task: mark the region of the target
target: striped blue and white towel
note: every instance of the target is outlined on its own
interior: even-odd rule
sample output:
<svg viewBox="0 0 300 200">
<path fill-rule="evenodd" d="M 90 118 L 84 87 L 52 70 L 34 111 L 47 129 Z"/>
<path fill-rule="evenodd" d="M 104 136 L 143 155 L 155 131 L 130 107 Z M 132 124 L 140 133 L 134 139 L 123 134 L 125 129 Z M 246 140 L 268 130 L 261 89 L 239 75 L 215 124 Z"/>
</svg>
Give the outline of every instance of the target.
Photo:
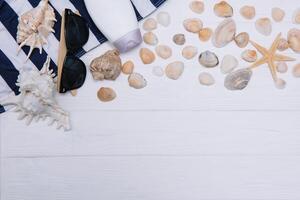
<svg viewBox="0 0 300 200">
<path fill-rule="evenodd" d="M 41 69 L 48 55 L 51 57 L 50 67 L 56 71 L 57 69 L 57 63 L 58 51 L 60 36 L 61 14 L 66 7 L 74 11 L 79 11 L 82 17 L 86 19 L 90 29 L 90 36 L 88 41 L 78 54 L 79 57 L 103 43 L 107 41 L 103 34 L 101 33 L 92 20 L 89 15 L 84 4 L 84 0 L 49 0 L 50 5 L 54 8 L 57 21 L 54 26 L 55 33 L 49 35 L 48 39 L 49 45 L 44 45 L 43 50 L 41 55 L 36 48 L 31 55 L 29 60 L 24 65 L 24 62 L 29 51 L 29 46 L 23 47 L 19 54 L 17 55 L 18 44 L 16 43 L 16 39 L 18 20 L 19 16 L 32 8 L 37 6 L 40 0 L 0 0 L 0 102 L 11 95 L 18 95 L 18 88 L 15 84 L 21 68 L 36 68 Z M 167 0 L 131 0 L 136 13 L 137 19 L 140 20 L 152 13 L 157 8 Z M 5 112 L 5 108 L 0 104 L 0 113 Z"/>
</svg>

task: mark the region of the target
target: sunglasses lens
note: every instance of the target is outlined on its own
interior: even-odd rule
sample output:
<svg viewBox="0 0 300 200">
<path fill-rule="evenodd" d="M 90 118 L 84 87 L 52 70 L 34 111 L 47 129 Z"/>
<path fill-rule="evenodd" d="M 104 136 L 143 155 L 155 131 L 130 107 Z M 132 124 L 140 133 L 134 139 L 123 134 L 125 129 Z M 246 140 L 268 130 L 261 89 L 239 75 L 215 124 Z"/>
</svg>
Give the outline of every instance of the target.
<svg viewBox="0 0 300 200">
<path fill-rule="evenodd" d="M 68 50 L 69 51 L 74 53 L 80 48 L 88 41 L 89 35 L 89 30 L 85 20 L 80 16 L 74 13 L 70 10 L 66 8 L 65 15 L 65 34 L 66 46 Z"/>
<path fill-rule="evenodd" d="M 63 68 L 60 86 L 60 92 L 63 93 L 64 93 L 68 91 L 80 88 L 84 83 L 86 76 L 86 67 L 84 63 L 79 59 L 74 56 L 72 56 L 68 55 L 65 59 L 64 63 Z"/>
</svg>

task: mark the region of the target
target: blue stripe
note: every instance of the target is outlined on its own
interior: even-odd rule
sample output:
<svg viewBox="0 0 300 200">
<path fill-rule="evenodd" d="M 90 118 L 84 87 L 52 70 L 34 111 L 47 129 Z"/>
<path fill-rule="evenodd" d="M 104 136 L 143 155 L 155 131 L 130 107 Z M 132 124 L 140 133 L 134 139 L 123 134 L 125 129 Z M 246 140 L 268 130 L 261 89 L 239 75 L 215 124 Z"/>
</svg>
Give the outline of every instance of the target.
<svg viewBox="0 0 300 200">
<path fill-rule="evenodd" d="M 18 16 L 10 6 L 4 1 L 1 5 L 0 10 L 1 15 L 0 16 L 0 20 L 9 32 L 13 37 L 16 41 L 17 34 L 18 18 Z M 43 49 L 41 54 L 40 55 L 38 50 L 33 51 L 30 57 L 30 59 L 39 70 L 43 67 L 43 65 L 47 58 L 47 54 Z M 57 67 L 53 61 L 51 59 L 50 64 L 50 69 L 53 69 L 56 74 L 57 71 Z M 26 46 L 21 48 L 27 55 L 31 47 Z"/>
<path fill-rule="evenodd" d="M 143 19 L 143 18 L 138 11 L 132 2 L 131 3 L 134 9 L 134 10 L 137 17 L 138 22 L 139 21 Z"/>
<path fill-rule="evenodd" d="M 1 49 L 0 50 L 0 74 L 5 81 L 15 94 L 18 95 L 19 93 L 19 87 L 15 84 L 17 81 L 17 77 L 18 79 L 19 72 L 14 66 L 4 53 L 3 53 Z"/>
<path fill-rule="evenodd" d="M 150 0 L 153 5 L 157 8 L 165 2 L 167 0 Z"/>
<path fill-rule="evenodd" d="M 0 113 L 4 113 L 5 111 L 4 107 L 1 105 L 0 106 Z M 0 4 L 1 4 L 1 3 L 0 2 Z"/>
</svg>

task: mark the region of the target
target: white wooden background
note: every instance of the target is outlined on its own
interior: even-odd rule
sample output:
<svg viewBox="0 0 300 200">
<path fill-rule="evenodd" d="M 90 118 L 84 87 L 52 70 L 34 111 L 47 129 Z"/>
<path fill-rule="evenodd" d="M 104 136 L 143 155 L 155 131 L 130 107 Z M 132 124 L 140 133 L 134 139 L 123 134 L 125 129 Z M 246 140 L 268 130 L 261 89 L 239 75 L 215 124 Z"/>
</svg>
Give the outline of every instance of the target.
<svg viewBox="0 0 300 200">
<path fill-rule="evenodd" d="M 126 75 L 122 75 L 115 81 L 94 82 L 89 73 L 86 82 L 76 98 L 67 95 L 58 97 L 60 104 L 71 113 L 73 131 L 65 133 L 43 123 L 34 124 L 27 128 L 24 122 L 18 122 L 14 113 L 1 114 L 1 200 L 80 200 L 84 199 L 123 200 L 240 200 L 300 200 L 300 79 L 292 78 L 290 66 L 288 74 L 280 75 L 288 82 L 286 90 L 275 89 L 267 66 L 255 70 L 253 78 L 248 88 L 241 92 L 230 92 L 223 88 L 223 76 L 218 68 L 206 70 L 198 64 L 197 59 L 185 61 L 186 67 L 183 76 L 177 81 L 155 77 L 151 74 L 152 66 L 163 66 L 172 61 L 184 59 L 180 56 L 181 47 L 176 46 L 171 42 L 173 34 L 183 32 L 182 21 L 189 17 L 199 17 L 188 9 L 189 1 L 171 0 L 159 10 L 169 12 L 172 17 L 172 25 L 168 28 L 159 27 L 155 32 L 159 37 L 160 43 L 171 45 L 174 51 L 172 58 L 166 61 L 157 58 L 156 63 L 145 67 L 138 58 L 138 49 L 122 56 L 123 60 L 134 59 L 136 66 L 136 72 L 142 73 L 148 81 L 148 86 L 142 90 L 135 90 L 128 87 Z M 246 31 L 250 34 L 252 39 L 268 47 L 280 31 L 285 35 L 289 28 L 298 26 L 291 24 L 292 11 L 299 5 L 299 0 L 231 0 L 239 32 Z M 283 23 L 274 23 L 272 37 L 262 36 L 255 31 L 254 21 L 245 21 L 239 14 L 239 7 L 247 4 L 256 5 L 257 17 L 270 17 L 271 8 L 276 5 L 285 9 L 287 15 Z M 199 52 L 209 49 L 216 52 L 221 59 L 227 52 L 238 57 L 242 50 L 232 44 L 222 49 L 214 49 L 210 43 L 200 43 L 196 35 L 186 33 L 187 43 L 197 45 Z M 96 93 L 101 86 L 109 86 L 116 90 L 118 97 L 113 103 L 102 103 L 97 100 Z M 214 28 L 222 19 L 214 16 L 212 8 L 215 1 L 205 1 L 206 9 L 205 13 L 199 16 L 206 26 Z M 211 87 L 200 86 L 197 79 L 199 72 L 210 71 L 216 79 L 216 85 Z M 111 47 L 105 44 L 83 58 L 88 66 L 92 58 L 101 54 Z M 299 55 L 287 50 L 286 54 L 295 57 L 300 61 Z M 240 61 L 240 67 L 246 67 L 247 63 Z"/>
</svg>

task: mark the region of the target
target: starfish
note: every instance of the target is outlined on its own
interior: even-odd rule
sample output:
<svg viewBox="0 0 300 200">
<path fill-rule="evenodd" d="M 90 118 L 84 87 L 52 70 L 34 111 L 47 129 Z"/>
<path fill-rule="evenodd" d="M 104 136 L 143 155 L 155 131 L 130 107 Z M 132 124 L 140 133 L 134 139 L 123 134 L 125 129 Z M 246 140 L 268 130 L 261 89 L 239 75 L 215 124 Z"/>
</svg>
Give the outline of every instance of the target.
<svg viewBox="0 0 300 200">
<path fill-rule="evenodd" d="M 269 50 L 260 45 L 255 42 L 250 40 L 250 43 L 264 56 L 258 60 L 251 65 L 248 69 L 252 69 L 251 70 L 260 66 L 264 64 L 268 64 L 268 66 L 271 72 L 272 77 L 278 89 L 279 88 L 284 88 L 285 84 L 285 81 L 277 77 L 276 67 L 274 63 L 276 61 L 295 61 L 295 59 L 284 55 L 278 54 L 276 53 L 279 42 L 281 37 L 281 33 L 279 33 L 274 41 L 271 46 Z"/>
</svg>

